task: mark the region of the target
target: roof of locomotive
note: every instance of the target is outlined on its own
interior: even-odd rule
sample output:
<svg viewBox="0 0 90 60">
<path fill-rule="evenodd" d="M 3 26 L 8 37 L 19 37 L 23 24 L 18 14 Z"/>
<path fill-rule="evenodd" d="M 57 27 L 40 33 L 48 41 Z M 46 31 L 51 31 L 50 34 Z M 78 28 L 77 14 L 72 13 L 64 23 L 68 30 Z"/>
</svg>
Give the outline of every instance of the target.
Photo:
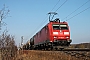
<svg viewBox="0 0 90 60">
<path fill-rule="evenodd" d="M 64 21 L 65 22 L 50 22 L 48 23 L 55 24 L 68 24 L 68 23 Z"/>
<path fill-rule="evenodd" d="M 58 19 L 60 18 L 56 18 L 55 20 L 49 22 L 48 24 L 68 24 L 68 23 L 64 21 L 62 22 Z"/>
</svg>

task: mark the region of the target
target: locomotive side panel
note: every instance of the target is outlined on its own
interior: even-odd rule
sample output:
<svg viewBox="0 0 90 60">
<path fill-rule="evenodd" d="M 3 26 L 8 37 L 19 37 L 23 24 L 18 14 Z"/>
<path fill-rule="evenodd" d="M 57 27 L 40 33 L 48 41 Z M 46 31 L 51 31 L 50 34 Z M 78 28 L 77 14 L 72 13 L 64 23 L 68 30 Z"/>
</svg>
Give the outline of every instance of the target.
<svg viewBox="0 0 90 60">
<path fill-rule="evenodd" d="M 34 38 L 35 38 L 34 43 L 35 45 L 44 44 L 45 43 L 49 40 L 48 33 L 49 35 L 48 26 L 46 26 L 42 28 L 41 31 L 40 31 L 36 34 Z"/>
</svg>

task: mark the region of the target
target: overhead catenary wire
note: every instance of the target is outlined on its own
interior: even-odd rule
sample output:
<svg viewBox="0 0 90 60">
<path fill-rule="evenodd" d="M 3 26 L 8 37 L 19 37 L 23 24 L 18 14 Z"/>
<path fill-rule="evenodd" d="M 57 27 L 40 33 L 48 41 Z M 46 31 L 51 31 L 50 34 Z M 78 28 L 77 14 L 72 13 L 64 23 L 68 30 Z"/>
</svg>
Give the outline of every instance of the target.
<svg viewBox="0 0 90 60">
<path fill-rule="evenodd" d="M 89 9 L 90 9 L 90 7 L 87 8 L 78 13 L 66 20 L 67 21 L 75 17 L 85 11 Z"/>
<path fill-rule="evenodd" d="M 89 2 L 90 2 L 90 0 L 87 1 L 80 6 L 68 15 L 64 18 L 62 20 L 66 19 L 68 17 L 78 10 L 82 7 Z"/>
<path fill-rule="evenodd" d="M 49 20 L 50 20 L 50 16 L 52 16 L 52 19 L 51 20 L 52 20 L 55 14 L 52 13 L 56 13 L 56 11 L 58 11 L 68 1 L 66 0 L 54 12 L 50 12 L 51 13 L 49 16 Z M 60 2 L 60 0 L 56 4 L 51 11 L 56 7 L 57 4 Z M 51 14 L 52 14 L 52 15 Z"/>
<path fill-rule="evenodd" d="M 55 12 L 59 10 L 67 1 L 68 0 L 65 0 L 64 3 L 61 4 L 55 11 Z"/>
<path fill-rule="evenodd" d="M 53 12 L 50 13 L 55 13 L 57 12 L 55 11 L 57 11 L 68 1 L 66 0 Z M 53 10 L 60 1 L 60 0 L 58 2 L 51 11 Z M 53 14 L 51 21 L 52 20 L 54 16 Z M 51 15 L 52 14 L 50 14 L 49 18 Z"/>
<path fill-rule="evenodd" d="M 51 10 L 51 11 L 57 6 L 60 1 L 60 0 L 54 5 L 54 6 Z"/>
</svg>

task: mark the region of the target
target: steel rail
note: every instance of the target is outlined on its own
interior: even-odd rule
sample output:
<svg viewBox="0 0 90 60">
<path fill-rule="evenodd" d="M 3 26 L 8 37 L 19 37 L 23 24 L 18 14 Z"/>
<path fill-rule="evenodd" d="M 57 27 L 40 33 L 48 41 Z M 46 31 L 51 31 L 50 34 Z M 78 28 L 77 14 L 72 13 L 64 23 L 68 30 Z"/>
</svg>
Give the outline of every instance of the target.
<svg viewBox="0 0 90 60">
<path fill-rule="evenodd" d="M 90 51 L 90 48 L 70 48 L 66 49 L 61 49 L 57 51 Z"/>
</svg>

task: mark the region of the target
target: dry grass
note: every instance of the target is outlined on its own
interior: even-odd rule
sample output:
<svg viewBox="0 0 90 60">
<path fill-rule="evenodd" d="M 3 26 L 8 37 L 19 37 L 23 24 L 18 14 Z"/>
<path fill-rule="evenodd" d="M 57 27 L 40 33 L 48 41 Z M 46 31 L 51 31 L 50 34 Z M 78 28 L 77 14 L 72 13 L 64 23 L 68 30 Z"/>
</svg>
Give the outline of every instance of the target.
<svg viewBox="0 0 90 60">
<path fill-rule="evenodd" d="M 54 51 L 40 51 L 30 50 L 28 51 L 23 51 L 23 53 L 19 53 L 17 59 L 18 60 L 81 60 L 83 59 L 73 57 L 69 55 L 64 53 L 65 52 L 60 52 L 56 51 L 58 52 Z"/>
</svg>

